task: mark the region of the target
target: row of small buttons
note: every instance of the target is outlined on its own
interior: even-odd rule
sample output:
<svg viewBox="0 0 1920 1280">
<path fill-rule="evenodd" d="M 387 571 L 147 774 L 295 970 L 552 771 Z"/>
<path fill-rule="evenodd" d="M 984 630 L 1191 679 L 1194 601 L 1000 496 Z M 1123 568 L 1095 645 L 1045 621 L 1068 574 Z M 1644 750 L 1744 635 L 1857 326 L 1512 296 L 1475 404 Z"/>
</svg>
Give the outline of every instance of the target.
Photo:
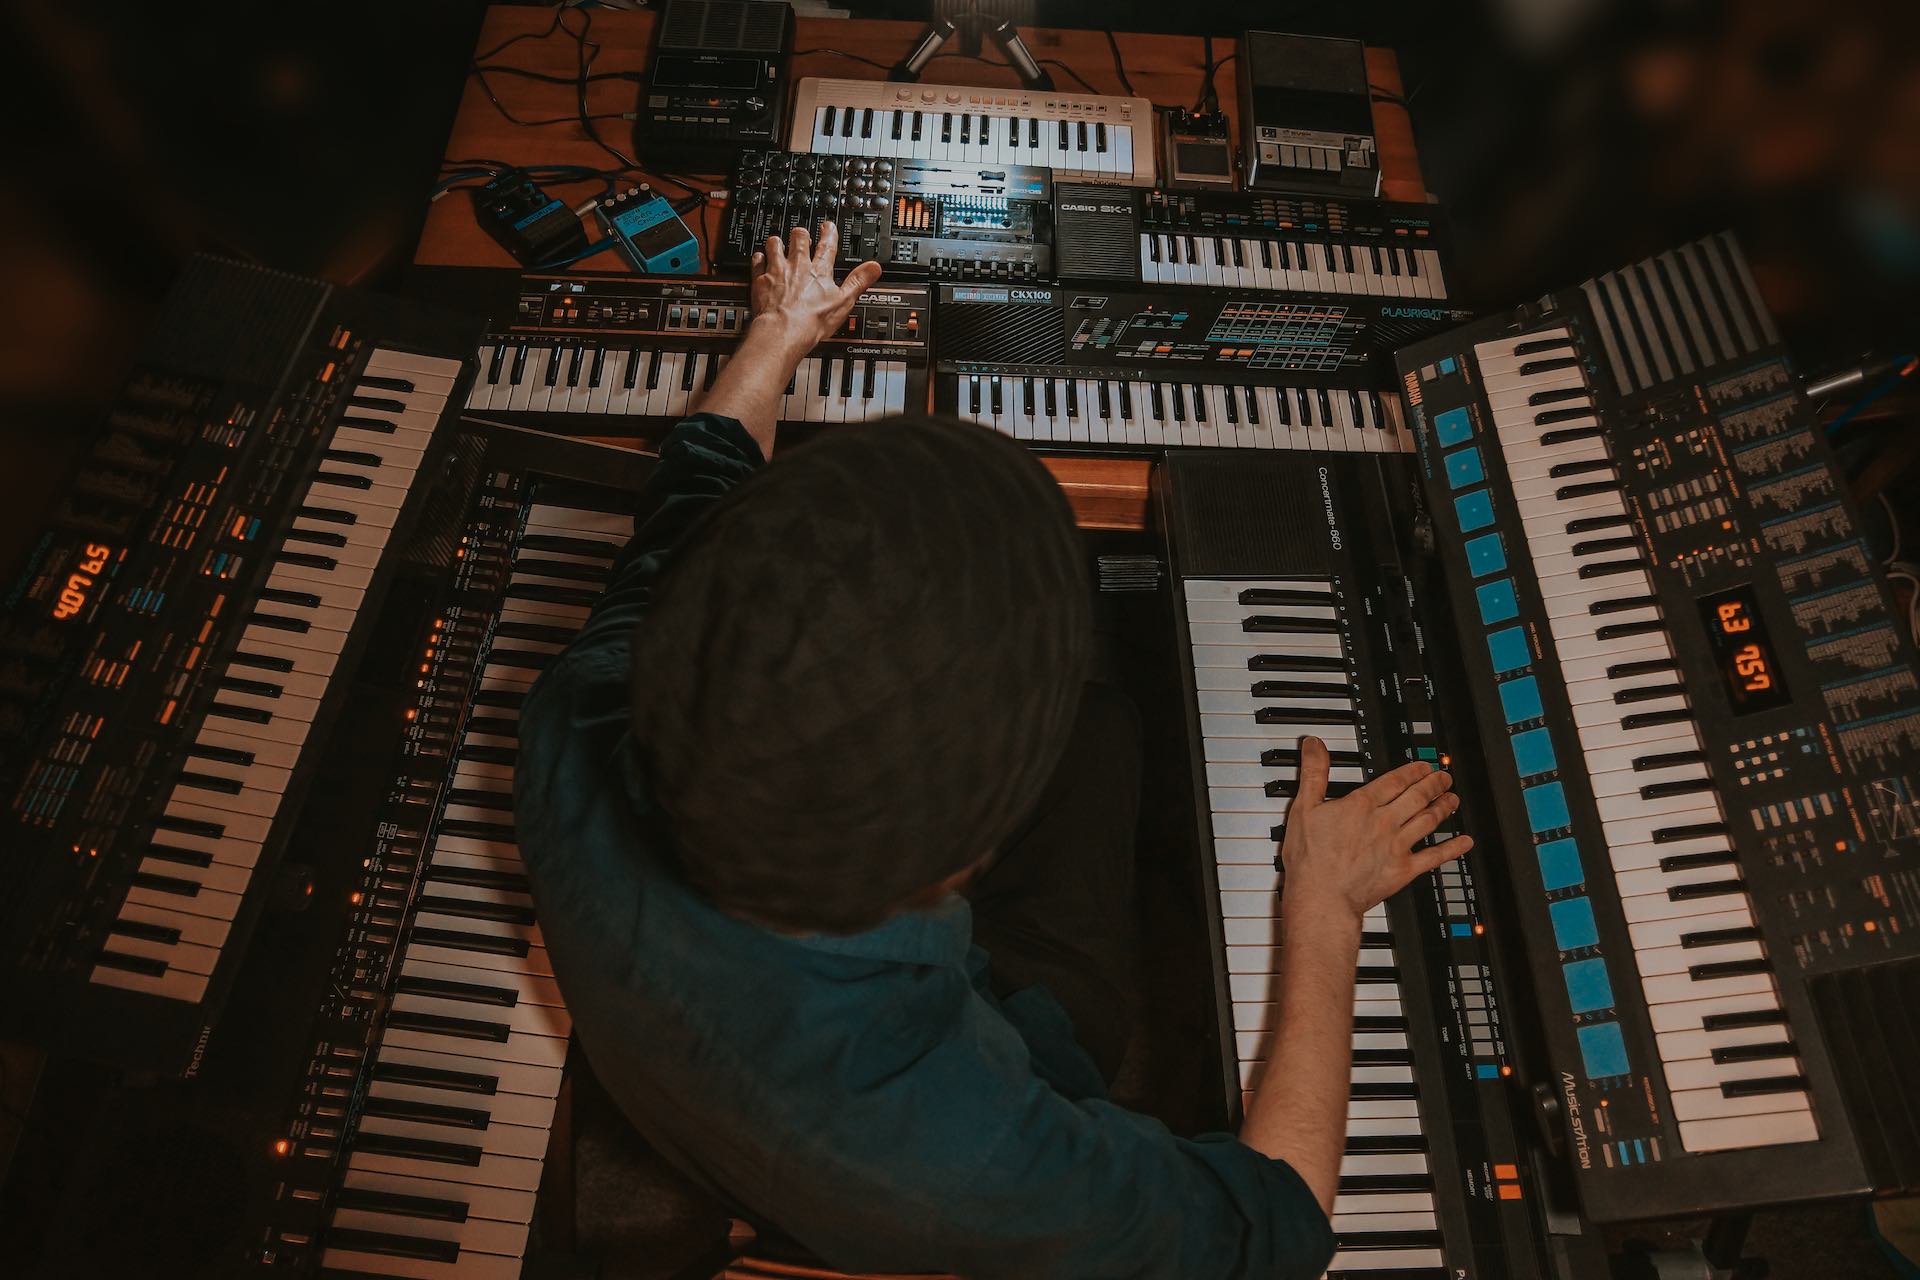
<svg viewBox="0 0 1920 1280">
<path fill-rule="evenodd" d="M 1495 512 L 1472 417 L 1465 407 L 1434 414 L 1432 427 L 1450 489 L 1458 491 L 1453 503 L 1482 624 L 1488 628 L 1487 643 L 1531 832 L 1557 948 L 1563 953 L 1562 974 L 1572 1014 L 1585 1021 L 1575 1029 L 1589 1078 L 1599 1080 L 1627 1075 L 1631 1070 L 1622 1028 L 1609 1015 L 1616 1002 L 1590 899 L 1582 892 L 1586 878 L 1563 784 L 1551 777 L 1559 768 L 1550 733 L 1543 725 L 1544 709 L 1527 634 L 1518 623 L 1519 605 L 1502 535 L 1495 528 Z M 1435 377 L 1457 372 L 1457 362 L 1449 358 L 1434 369 Z"/>
</svg>

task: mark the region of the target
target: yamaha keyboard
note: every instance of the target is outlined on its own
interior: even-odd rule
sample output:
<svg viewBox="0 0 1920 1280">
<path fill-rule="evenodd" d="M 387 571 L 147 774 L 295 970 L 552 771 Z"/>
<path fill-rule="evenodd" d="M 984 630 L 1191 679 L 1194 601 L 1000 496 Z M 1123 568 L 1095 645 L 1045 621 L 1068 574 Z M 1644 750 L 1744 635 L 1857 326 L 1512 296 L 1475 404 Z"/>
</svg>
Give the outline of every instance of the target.
<svg viewBox="0 0 1920 1280">
<path fill-rule="evenodd" d="M 913 159 L 987 165 L 1017 165 L 1050 170 L 1057 176 L 1145 186 L 1154 182 L 1154 107 L 1144 99 L 1058 92 L 807 77 L 797 81 L 788 149 L 822 154 Z"/>
<path fill-rule="evenodd" d="M 522 275 L 513 271 L 467 268 L 418 268 L 416 290 L 424 296 L 486 316 L 489 328 L 477 349 L 479 368 L 465 407 L 475 418 L 564 434 L 638 438 L 656 442 L 689 413 L 695 412 L 750 320 L 749 287 L 744 281 L 620 275 Z M 801 362 L 781 402 L 777 420 L 783 427 L 864 421 L 921 409 L 925 405 L 930 313 L 925 286 L 882 284 L 862 295 L 840 332 L 824 341 Z"/>
<path fill-rule="evenodd" d="M 438 464 L 440 422 L 466 393 L 475 327 L 438 313 L 218 259 L 192 261 L 90 456 L 14 584 L 0 629 L 6 683 L 0 689 L 0 770 L 10 811 L 0 941 L 7 1029 L 62 1051 L 176 1075 L 199 1059 L 266 900 L 285 891 L 279 856 L 366 628 Z"/>
<path fill-rule="evenodd" d="M 1389 365 L 1391 348 L 1469 313 L 1424 306 L 1419 316 L 1402 316 L 1385 304 L 1326 296 L 1246 297 L 1172 290 L 1117 292 L 1072 287 L 1030 288 L 990 285 L 941 285 L 933 399 L 936 410 L 1044 446 L 1126 452 L 1181 446 L 1254 450 L 1391 453 L 1411 451 L 1411 438 L 1402 430 Z"/>
<path fill-rule="evenodd" d="M 1400 354 L 1400 367 L 1483 739 L 1519 925 L 1537 973 L 1551 1066 L 1538 1088 L 1593 1219 L 1622 1220 L 1902 1189 L 1920 1184 L 1920 1131 L 1908 1106 L 1920 989 L 1920 924 L 1910 887 L 1919 868 L 1920 677 L 1840 474 L 1735 242 L 1723 235 L 1696 242 Z"/>
<path fill-rule="evenodd" d="M 1186 716 L 1205 921 L 1212 961 L 1223 1099 L 1236 1126 L 1260 1081 L 1280 1019 L 1274 992 L 1281 945 L 1279 846 L 1299 776 L 1299 739 L 1319 735 L 1331 750 L 1330 794 L 1338 795 L 1409 761 L 1468 760 L 1476 753 L 1472 708 L 1440 678 L 1456 661 L 1445 648 L 1435 563 L 1418 549 L 1422 499 L 1412 457 L 1169 451 L 1154 487 L 1173 587 L 1175 646 Z M 1346 1145 L 1333 1207 L 1333 1277 L 1584 1277 L 1605 1275 L 1597 1241 L 1565 1213 L 1570 1189 L 1546 1167 L 1525 1097 L 1514 1084 L 1530 1070 L 1528 975 L 1509 966 L 1498 869 L 1481 826 L 1487 809 L 1469 768 L 1455 768 L 1463 806 L 1433 838 L 1470 830 L 1479 842 L 1466 857 L 1424 877 L 1366 915 L 1356 981 Z"/>
<path fill-rule="evenodd" d="M 1450 297 L 1443 264 L 1450 251 L 1434 205 L 1234 192 L 1122 191 L 1078 183 L 1059 183 L 1055 189 L 1058 272 L 1063 280 L 1373 297 L 1406 300 L 1410 307 Z"/>
</svg>

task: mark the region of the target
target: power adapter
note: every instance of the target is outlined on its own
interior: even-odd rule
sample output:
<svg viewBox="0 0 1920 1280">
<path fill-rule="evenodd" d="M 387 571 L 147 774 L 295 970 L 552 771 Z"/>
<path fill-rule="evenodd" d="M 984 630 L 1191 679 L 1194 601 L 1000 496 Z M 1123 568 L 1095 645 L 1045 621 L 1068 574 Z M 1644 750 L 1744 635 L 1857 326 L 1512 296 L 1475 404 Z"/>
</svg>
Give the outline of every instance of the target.
<svg viewBox="0 0 1920 1280">
<path fill-rule="evenodd" d="M 587 247 L 586 234 L 580 219 L 567 204 L 545 192 L 535 181 L 521 173 L 504 173 L 472 191 L 477 219 L 483 228 L 524 266 L 532 267 L 569 258 Z"/>
</svg>

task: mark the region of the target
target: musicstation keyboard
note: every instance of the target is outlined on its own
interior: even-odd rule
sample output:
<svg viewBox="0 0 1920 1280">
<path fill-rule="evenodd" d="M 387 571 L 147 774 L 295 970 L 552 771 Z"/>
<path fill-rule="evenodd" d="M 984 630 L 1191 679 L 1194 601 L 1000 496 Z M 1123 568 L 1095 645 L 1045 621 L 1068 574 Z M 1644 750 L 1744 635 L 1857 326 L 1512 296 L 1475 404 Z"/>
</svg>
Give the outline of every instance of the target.
<svg viewBox="0 0 1920 1280">
<path fill-rule="evenodd" d="M 1174 450 L 1158 474 L 1178 601 L 1201 842 L 1213 927 L 1224 1083 L 1236 1121 L 1258 1088 L 1279 1023 L 1274 988 L 1282 943 L 1279 844 L 1298 785 L 1300 739 L 1318 735 L 1331 751 L 1330 795 L 1337 796 L 1410 759 L 1441 760 L 1442 742 L 1459 749 L 1437 711 L 1420 642 L 1423 620 L 1413 570 L 1400 566 L 1418 486 L 1408 458 L 1264 456 L 1252 458 Z M 1527 1175 L 1522 1114 L 1506 1084 L 1514 1060 L 1475 874 L 1482 854 L 1421 881 L 1366 915 L 1356 978 L 1347 1138 L 1333 1210 L 1337 1248 L 1329 1276 L 1548 1275 L 1542 1186 Z"/>
<path fill-rule="evenodd" d="M 1059 184 L 1055 192 L 1059 271 L 1062 279 L 1174 285 L 1189 287 L 1444 301 L 1449 295 L 1442 262 L 1448 248 L 1432 205 L 1378 201 L 1354 201 L 1245 192 L 1176 192 L 1157 189 L 1120 192 L 1097 186 Z"/>
<path fill-rule="evenodd" d="M 1144 98 L 806 77 L 796 83 L 788 149 L 849 156 L 906 158 L 973 164 L 1026 166 L 1051 170 L 1057 175 L 1123 184 L 1150 185 L 1154 180 L 1154 109 Z"/>
<path fill-rule="evenodd" d="M 421 272 L 427 294 L 489 316 L 489 331 L 478 346 L 479 369 L 465 408 L 476 418 L 563 434 L 658 439 L 701 404 L 750 319 L 749 286 L 741 281 L 608 275 L 527 276 L 496 270 L 449 268 Z M 781 400 L 778 419 L 782 426 L 859 422 L 921 409 L 925 406 L 930 302 L 925 286 L 883 284 L 863 295 L 842 329 L 802 359 Z"/>
<path fill-rule="evenodd" d="M 18 582 L 0 631 L 7 664 L 4 765 L 13 829 L 2 930 L 12 1029 L 63 1050 L 171 1073 L 187 1068 L 210 1026 L 272 885 L 285 831 L 341 697 L 339 671 L 354 660 L 398 543 L 419 509 L 419 478 L 431 474 L 439 424 L 464 391 L 471 330 L 446 317 L 256 268 L 198 258 L 186 270 L 141 366 L 108 418 L 107 429 Z"/>
<path fill-rule="evenodd" d="M 1246 299 L 1164 291 L 1090 293 L 1063 286 L 1048 288 L 941 285 L 934 379 L 935 411 L 985 425 L 1017 439 L 1058 447 L 1129 451 L 1171 447 L 1394 453 L 1412 450 L 1380 362 L 1392 341 L 1425 332 L 1432 321 L 1384 317 L 1379 304 L 1347 299 Z"/>
<path fill-rule="evenodd" d="M 1909 1033 L 1899 1009 L 1916 976 L 1914 907 L 1877 886 L 1910 874 L 1919 853 L 1909 809 L 1920 755 L 1920 676 L 1861 540 L 1859 520 L 1736 245 L 1719 235 L 1553 295 L 1544 308 L 1420 344 L 1399 356 L 1467 659 L 1493 776 L 1524 931 L 1542 986 L 1560 1110 L 1588 1214 L 1600 1221 L 1688 1213 L 1913 1185 L 1920 1132 L 1884 1101 L 1911 1088 L 1888 1068 Z"/>
</svg>

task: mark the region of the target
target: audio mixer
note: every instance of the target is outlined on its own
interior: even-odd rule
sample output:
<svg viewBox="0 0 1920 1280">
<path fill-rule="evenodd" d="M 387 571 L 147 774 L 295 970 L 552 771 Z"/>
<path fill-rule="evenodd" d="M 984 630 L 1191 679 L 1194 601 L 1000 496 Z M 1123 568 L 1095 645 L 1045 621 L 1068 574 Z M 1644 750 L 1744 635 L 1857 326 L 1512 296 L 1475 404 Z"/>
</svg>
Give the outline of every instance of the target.
<svg viewBox="0 0 1920 1280">
<path fill-rule="evenodd" d="M 1053 278 L 1052 181 L 1046 168 L 926 160 L 754 151 L 743 156 L 735 181 L 719 258 L 721 266 L 744 267 L 767 238 L 804 226 L 816 235 L 823 221 L 836 221 L 841 235 L 840 263 L 848 267 L 869 259 L 881 262 L 891 277 L 1039 281 Z"/>
</svg>

